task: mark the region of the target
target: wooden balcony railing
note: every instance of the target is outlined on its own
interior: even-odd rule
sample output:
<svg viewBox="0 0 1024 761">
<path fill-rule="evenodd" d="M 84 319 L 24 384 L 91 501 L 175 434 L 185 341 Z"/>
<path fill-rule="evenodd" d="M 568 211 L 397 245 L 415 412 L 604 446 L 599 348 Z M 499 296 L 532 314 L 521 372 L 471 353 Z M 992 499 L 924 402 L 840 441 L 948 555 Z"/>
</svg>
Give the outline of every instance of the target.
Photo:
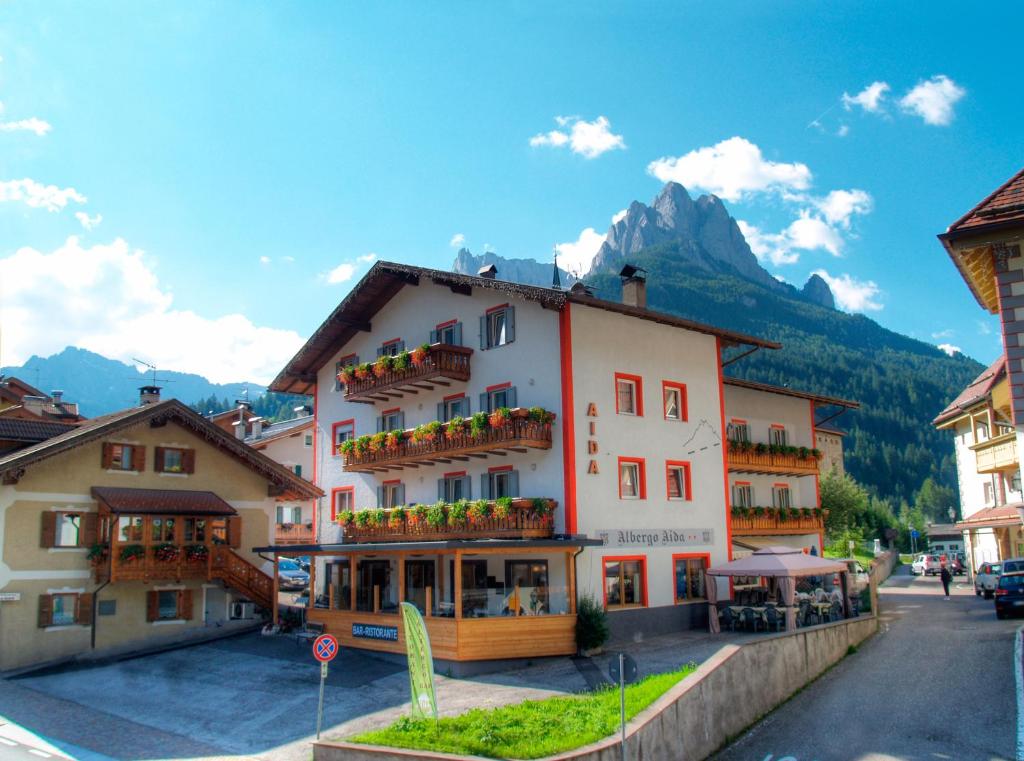
<svg viewBox="0 0 1024 761">
<path fill-rule="evenodd" d="M 995 473 L 1004 470 L 1016 468 L 1019 462 L 1017 452 L 1015 432 L 1009 432 L 971 446 L 976 456 L 976 469 L 979 474 Z"/>
<path fill-rule="evenodd" d="M 125 545 L 115 546 L 113 554 L 108 563 L 104 560 L 93 565 L 97 582 L 109 581 L 179 581 L 189 579 L 209 579 L 209 558 L 193 560 L 189 559 L 184 546 L 178 546 L 178 557 L 174 560 L 159 560 L 156 555 L 154 546 L 143 546 L 143 554 L 130 557 L 122 557 L 120 550 Z"/>
<path fill-rule="evenodd" d="M 470 378 L 470 360 L 473 350 L 467 347 L 444 344 L 433 344 L 422 361 L 418 366 L 411 361 L 406 369 L 385 371 L 382 375 L 378 375 L 371 369 L 365 378 L 355 377 L 348 381 L 341 379 L 345 386 L 345 400 L 371 403 L 384 402 L 423 390 L 429 390 L 437 386 L 449 386 L 451 381 L 467 382 Z"/>
<path fill-rule="evenodd" d="M 447 510 L 443 522 L 440 515 L 434 518 L 437 525 L 432 524 L 426 515 L 415 516 L 413 508 L 403 508 L 403 517 L 395 519 L 391 510 L 379 510 L 379 524 L 360 526 L 353 520 L 344 524 L 345 540 L 359 543 L 372 542 L 439 541 L 462 539 L 528 539 L 549 538 L 553 537 L 553 512 L 558 503 L 553 500 L 544 500 L 545 507 L 543 515 L 538 514 L 531 499 L 518 499 L 513 501 L 511 510 L 506 517 L 493 516 L 494 501 L 488 503 L 491 515 L 475 519 L 470 516 L 461 521 L 453 521 Z M 427 510 L 433 510 L 436 506 L 427 506 Z M 371 509 L 368 513 L 377 513 Z"/>
<path fill-rule="evenodd" d="M 261 607 L 268 609 L 272 606 L 274 582 L 272 577 L 227 547 L 220 545 L 213 547 L 211 552 L 209 578 L 221 580 L 227 585 L 237 590 Z"/>
<path fill-rule="evenodd" d="M 312 524 L 296 523 L 298 524 L 277 524 L 275 527 L 275 544 L 308 544 L 313 542 L 313 529 Z"/>
<path fill-rule="evenodd" d="M 552 423 L 532 420 L 527 409 L 518 408 L 511 411 L 511 415 L 504 424 L 497 427 L 489 426 L 475 436 L 466 425 L 462 431 L 449 436 L 447 431 L 442 428 L 429 439 L 413 440 L 411 430 L 405 431 L 402 438 L 390 447 L 384 446 L 375 451 L 350 451 L 343 454 L 343 470 L 347 472 L 381 472 L 420 464 L 449 463 L 454 460 L 468 461 L 470 456 L 482 456 L 509 451 L 524 452 L 528 449 L 550 449 L 552 444 Z"/>
<path fill-rule="evenodd" d="M 764 451 L 759 452 L 754 448 L 744 450 L 734 443 L 730 443 L 727 458 L 729 472 L 773 474 L 795 476 L 819 474 L 819 455 L 808 449 L 806 456 L 801 456 L 798 451 L 791 451 L 775 453 Z"/>
<path fill-rule="evenodd" d="M 731 528 L 733 536 L 800 534 L 818 533 L 824 530 L 824 511 L 816 509 L 807 514 L 807 509 L 799 509 L 799 515 L 794 515 L 792 509 L 780 508 L 760 508 L 763 512 L 758 516 L 755 511 L 759 508 L 734 508 L 731 517 Z"/>
</svg>

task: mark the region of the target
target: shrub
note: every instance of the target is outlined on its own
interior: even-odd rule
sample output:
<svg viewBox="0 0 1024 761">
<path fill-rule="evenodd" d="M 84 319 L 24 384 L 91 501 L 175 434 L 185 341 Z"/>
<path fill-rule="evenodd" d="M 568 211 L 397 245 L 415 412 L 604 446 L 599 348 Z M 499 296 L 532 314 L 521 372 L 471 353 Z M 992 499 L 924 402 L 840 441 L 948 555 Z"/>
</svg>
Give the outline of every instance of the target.
<svg viewBox="0 0 1024 761">
<path fill-rule="evenodd" d="M 143 545 L 137 544 L 122 546 L 120 553 L 120 560 L 124 562 L 144 558 L 145 554 L 145 549 Z"/>
<path fill-rule="evenodd" d="M 550 502 L 546 499 L 540 497 L 531 499 L 531 505 L 532 511 L 537 518 L 544 518 L 551 513 L 551 509 Z"/>
<path fill-rule="evenodd" d="M 373 526 L 378 527 L 385 525 L 386 521 L 386 511 L 382 508 L 368 510 L 369 523 Z"/>
<path fill-rule="evenodd" d="M 535 406 L 528 409 L 528 416 L 531 421 L 543 424 L 549 424 L 553 422 L 554 418 L 554 414 L 538 406 Z"/>
<path fill-rule="evenodd" d="M 508 407 L 500 407 L 492 412 L 489 417 L 489 423 L 492 428 L 500 428 L 504 426 L 509 422 L 511 417 L 510 410 Z"/>
<path fill-rule="evenodd" d="M 426 504 L 417 504 L 411 508 L 411 515 L 417 523 L 427 521 L 429 508 Z"/>
<path fill-rule="evenodd" d="M 405 371 L 410 365 L 410 352 L 406 351 L 402 351 L 398 355 L 394 357 L 393 365 L 393 369 L 397 371 Z"/>
<path fill-rule="evenodd" d="M 382 377 L 394 368 L 394 362 L 395 358 L 393 356 L 385 354 L 380 356 L 373 365 L 373 372 L 378 377 Z"/>
<path fill-rule="evenodd" d="M 343 455 L 350 455 L 354 451 L 355 443 L 354 439 L 348 439 L 339 444 L 338 449 L 339 453 Z"/>
<path fill-rule="evenodd" d="M 354 517 L 355 525 L 360 528 L 364 528 L 368 526 L 370 522 L 370 511 L 366 509 L 362 509 L 355 512 Z"/>
<path fill-rule="evenodd" d="M 439 501 L 428 508 L 426 518 L 429 525 L 434 528 L 440 528 L 445 526 L 447 514 L 446 505 L 443 501 Z"/>
<path fill-rule="evenodd" d="M 446 436 L 448 439 L 452 439 L 463 433 L 465 426 L 465 421 L 463 417 L 459 416 L 454 416 L 448 421 L 446 429 Z"/>
<path fill-rule="evenodd" d="M 475 438 L 485 432 L 489 423 L 487 413 L 483 412 L 479 412 L 472 415 L 470 419 L 470 432 Z"/>
<path fill-rule="evenodd" d="M 490 505 L 487 500 L 480 499 L 472 503 L 469 507 L 469 517 L 474 522 L 480 522 L 485 520 L 490 516 L 491 510 Z"/>
<path fill-rule="evenodd" d="M 198 562 L 207 560 L 209 556 L 209 550 L 207 546 L 202 544 L 192 544 L 185 547 L 185 553 L 187 561 L 193 561 Z"/>
<path fill-rule="evenodd" d="M 585 595 L 579 601 L 577 607 L 576 636 L 577 647 L 582 651 L 599 648 L 607 642 L 609 635 L 609 631 L 606 612 L 593 596 Z"/>
<path fill-rule="evenodd" d="M 354 520 L 354 514 L 352 511 L 344 510 L 336 514 L 336 521 L 343 526 L 346 526 L 352 524 Z"/>
<path fill-rule="evenodd" d="M 400 527 L 405 521 L 407 512 L 404 507 L 399 506 L 399 507 L 392 508 L 388 516 L 388 524 L 393 527 Z"/>
<path fill-rule="evenodd" d="M 426 360 L 429 353 L 429 344 L 424 344 L 412 350 L 410 354 L 410 358 L 414 366 L 421 366 Z"/>
<path fill-rule="evenodd" d="M 448 513 L 448 524 L 454 526 L 465 524 L 468 516 L 469 502 L 463 499 L 457 501 L 449 506 Z"/>
<path fill-rule="evenodd" d="M 509 517 L 512 511 L 513 499 L 510 497 L 502 497 L 495 500 L 494 513 L 496 517 L 504 519 Z"/>
<path fill-rule="evenodd" d="M 385 447 L 389 450 L 395 450 L 398 448 L 404 437 L 404 432 L 397 429 L 387 433 L 385 441 Z"/>
</svg>

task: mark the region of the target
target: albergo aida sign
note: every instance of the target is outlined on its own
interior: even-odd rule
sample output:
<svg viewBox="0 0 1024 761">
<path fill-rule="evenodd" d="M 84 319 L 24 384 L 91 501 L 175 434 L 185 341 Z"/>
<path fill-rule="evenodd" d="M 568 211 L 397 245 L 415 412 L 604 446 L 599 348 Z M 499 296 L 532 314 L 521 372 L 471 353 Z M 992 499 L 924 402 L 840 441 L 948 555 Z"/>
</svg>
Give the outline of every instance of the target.
<svg viewBox="0 0 1024 761">
<path fill-rule="evenodd" d="M 596 538 L 601 539 L 604 545 L 610 547 L 630 547 L 643 548 L 709 546 L 713 544 L 714 533 L 712 529 L 643 528 L 644 529 L 600 529 L 596 531 Z"/>
</svg>

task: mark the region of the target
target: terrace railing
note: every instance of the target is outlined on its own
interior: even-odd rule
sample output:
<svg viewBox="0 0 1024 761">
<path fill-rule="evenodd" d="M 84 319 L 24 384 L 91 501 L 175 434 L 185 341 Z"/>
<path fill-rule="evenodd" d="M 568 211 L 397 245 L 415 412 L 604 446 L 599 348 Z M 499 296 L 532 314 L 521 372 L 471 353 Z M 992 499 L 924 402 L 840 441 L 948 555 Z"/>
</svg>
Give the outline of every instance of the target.
<svg viewBox="0 0 1024 761">
<path fill-rule="evenodd" d="M 468 517 L 463 521 L 452 524 L 446 516 L 444 521 L 437 520 L 438 525 L 432 524 L 426 516 L 414 516 L 407 507 L 402 518 L 394 520 L 392 510 L 382 510 L 383 518 L 379 525 L 359 525 L 354 522 L 344 525 L 345 540 L 359 543 L 372 542 L 439 541 L 462 539 L 544 539 L 553 537 L 553 512 L 558 503 L 553 500 L 545 500 L 547 507 L 544 516 L 536 514 L 532 499 L 515 499 L 507 517 L 490 516 L 475 519 Z M 489 504 L 492 514 L 495 504 L 492 500 Z"/>
<path fill-rule="evenodd" d="M 344 397 L 347 401 L 384 402 L 423 390 L 431 390 L 435 385 L 448 386 L 450 381 L 467 382 L 470 378 L 470 360 L 473 350 L 467 347 L 444 344 L 433 344 L 429 349 L 423 362 L 418 365 L 411 362 L 407 368 L 399 370 L 389 370 L 378 376 L 371 368 L 367 377 L 353 379 L 345 383 Z"/>
</svg>

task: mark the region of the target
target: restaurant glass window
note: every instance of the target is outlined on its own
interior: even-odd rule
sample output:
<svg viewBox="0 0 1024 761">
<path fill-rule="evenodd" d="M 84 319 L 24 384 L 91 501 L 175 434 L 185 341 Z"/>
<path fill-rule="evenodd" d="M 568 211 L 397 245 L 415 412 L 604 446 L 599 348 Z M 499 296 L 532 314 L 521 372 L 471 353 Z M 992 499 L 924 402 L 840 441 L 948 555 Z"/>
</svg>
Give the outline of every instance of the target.
<svg viewBox="0 0 1024 761">
<path fill-rule="evenodd" d="M 143 542 L 143 533 L 144 519 L 140 516 L 128 516 L 122 515 L 118 520 L 118 538 L 120 542 Z"/>
<path fill-rule="evenodd" d="M 774 424 L 770 429 L 770 438 L 769 443 L 778 446 L 786 446 L 788 443 L 787 432 L 785 428 Z"/>
<path fill-rule="evenodd" d="M 741 507 L 748 508 L 753 506 L 753 495 L 751 483 L 736 483 L 732 488 L 732 505 L 736 507 Z"/>
<path fill-rule="evenodd" d="M 427 589 L 431 589 L 431 608 L 436 607 L 436 565 L 434 560 L 410 559 L 405 561 L 405 583 L 406 601 L 411 603 L 422 613 L 427 613 L 426 605 L 427 599 Z"/>
<path fill-rule="evenodd" d="M 631 559 L 604 559 L 605 604 L 607 608 L 641 607 L 646 605 L 645 589 L 646 585 L 646 565 L 643 559 L 629 558 Z"/>
<path fill-rule="evenodd" d="M 326 567 L 329 583 L 328 600 L 331 608 L 337 610 L 351 610 L 351 568 L 348 559 L 343 559 L 338 561 L 326 563 Z"/>
<path fill-rule="evenodd" d="M 745 420 L 733 419 L 728 426 L 728 436 L 729 440 L 738 443 L 750 443 L 750 433 L 748 424 Z"/>
<path fill-rule="evenodd" d="M 359 560 L 357 567 L 357 611 L 374 612 L 375 608 L 375 599 L 379 606 L 379 612 L 397 612 L 397 575 L 394 568 L 395 560 Z"/>
<path fill-rule="evenodd" d="M 151 537 L 154 542 L 174 542 L 174 534 L 175 518 L 153 518 L 151 521 Z"/>
<path fill-rule="evenodd" d="M 65 626 L 75 624 L 78 594 L 55 594 L 51 596 L 52 604 L 52 610 L 51 625 L 56 626 Z"/>
<path fill-rule="evenodd" d="M 184 542 L 204 543 L 207 538 L 207 523 L 206 519 L 200 518 L 186 518 L 184 521 Z"/>
<path fill-rule="evenodd" d="M 515 616 L 516 595 L 518 594 L 519 615 L 536 615 L 550 613 L 548 564 L 547 560 L 516 559 L 505 561 L 505 583 L 508 602 L 505 607 Z"/>
<path fill-rule="evenodd" d="M 705 574 L 707 567 L 707 557 L 674 557 L 675 577 L 675 601 L 680 602 L 706 599 L 705 584 Z"/>
<path fill-rule="evenodd" d="M 57 513 L 56 520 L 55 547 L 75 547 L 79 546 L 81 539 L 82 522 L 83 518 L 81 513 Z"/>
</svg>

